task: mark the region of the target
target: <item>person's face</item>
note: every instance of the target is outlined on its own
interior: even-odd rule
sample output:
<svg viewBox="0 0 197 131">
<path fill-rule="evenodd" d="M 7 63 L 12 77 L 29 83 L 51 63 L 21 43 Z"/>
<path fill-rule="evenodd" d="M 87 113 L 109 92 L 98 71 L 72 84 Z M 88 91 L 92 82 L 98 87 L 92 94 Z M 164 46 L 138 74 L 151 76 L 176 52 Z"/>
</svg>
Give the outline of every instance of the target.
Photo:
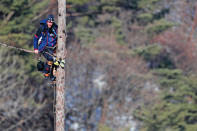
<svg viewBox="0 0 197 131">
<path fill-rule="evenodd" d="M 47 24 L 48 28 L 51 28 L 53 24 L 53 22 L 51 22 L 47 21 Z"/>
</svg>

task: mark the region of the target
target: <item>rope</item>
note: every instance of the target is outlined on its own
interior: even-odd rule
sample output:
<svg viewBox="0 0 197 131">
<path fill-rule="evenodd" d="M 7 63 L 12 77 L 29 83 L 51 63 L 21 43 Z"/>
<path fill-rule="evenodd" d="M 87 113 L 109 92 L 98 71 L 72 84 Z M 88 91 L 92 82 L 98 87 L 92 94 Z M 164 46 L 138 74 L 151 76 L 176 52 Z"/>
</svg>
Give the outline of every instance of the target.
<svg viewBox="0 0 197 131">
<path fill-rule="evenodd" d="M 56 130 L 56 88 L 54 84 L 54 94 L 53 103 L 53 107 L 54 121 L 54 130 Z"/>
</svg>

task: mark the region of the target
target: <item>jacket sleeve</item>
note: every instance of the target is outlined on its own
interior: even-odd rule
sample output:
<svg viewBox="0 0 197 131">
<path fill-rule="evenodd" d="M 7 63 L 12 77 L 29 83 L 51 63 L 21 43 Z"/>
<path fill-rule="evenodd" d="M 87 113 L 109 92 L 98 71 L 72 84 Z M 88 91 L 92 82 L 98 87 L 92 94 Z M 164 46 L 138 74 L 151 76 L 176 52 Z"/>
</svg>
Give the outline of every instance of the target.
<svg viewBox="0 0 197 131">
<path fill-rule="evenodd" d="M 34 36 L 34 50 L 38 50 L 38 41 L 41 36 L 42 30 L 43 29 L 39 28 Z"/>
</svg>

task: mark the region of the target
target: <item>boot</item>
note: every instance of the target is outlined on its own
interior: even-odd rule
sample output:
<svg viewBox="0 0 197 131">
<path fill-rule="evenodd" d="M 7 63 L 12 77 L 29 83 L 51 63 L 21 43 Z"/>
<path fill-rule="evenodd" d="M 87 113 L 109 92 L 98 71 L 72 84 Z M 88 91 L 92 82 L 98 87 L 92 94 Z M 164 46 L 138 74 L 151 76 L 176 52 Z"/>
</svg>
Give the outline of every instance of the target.
<svg viewBox="0 0 197 131">
<path fill-rule="evenodd" d="M 47 79 L 50 77 L 50 73 L 45 73 L 44 75 L 46 80 Z"/>
<path fill-rule="evenodd" d="M 54 65 L 58 67 L 59 66 L 62 68 L 64 68 L 65 62 L 64 60 L 59 61 L 61 60 L 56 60 L 54 63 Z"/>
<path fill-rule="evenodd" d="M 63 68 L 64 68 L 65 62 L 65 60 L 61 60 L 60 62 L 60 66 Z"/>
<path fill-rule="evenodd" d="M 57 80 L 56 79 L 56 77 L 54 76 L 50 76 L 50 80 L 53 81 Z"/>
<path fill-rule="evenodd" d="M 55 66 L 59 66 L 60 64 L 59 60 L 55 60 L 54 63 Z"/>
</svg>

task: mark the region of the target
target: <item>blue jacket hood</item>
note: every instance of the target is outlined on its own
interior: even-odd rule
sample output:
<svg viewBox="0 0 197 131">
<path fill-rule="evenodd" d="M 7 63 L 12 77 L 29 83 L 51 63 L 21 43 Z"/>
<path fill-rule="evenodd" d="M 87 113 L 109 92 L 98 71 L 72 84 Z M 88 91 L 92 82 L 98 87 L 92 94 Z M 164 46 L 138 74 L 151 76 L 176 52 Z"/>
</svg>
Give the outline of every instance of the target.
<svg viewBox="0 0 197 131">
<path fill-rule="evenodd" d="M 43 19 L 45 20 L 41 20 L 40 23 L 41 24 L 46 24 L 47 20 L 48 19 Z"/>
<path fill-rule="evenodd" d="M 42 20 L 40 21 L 40 25 L 48 26 L 47 25 L 47 19 Z M 53 25 L 56 29 L 58 27 L 56 23 L 54 21 Z"/>
</svg>

